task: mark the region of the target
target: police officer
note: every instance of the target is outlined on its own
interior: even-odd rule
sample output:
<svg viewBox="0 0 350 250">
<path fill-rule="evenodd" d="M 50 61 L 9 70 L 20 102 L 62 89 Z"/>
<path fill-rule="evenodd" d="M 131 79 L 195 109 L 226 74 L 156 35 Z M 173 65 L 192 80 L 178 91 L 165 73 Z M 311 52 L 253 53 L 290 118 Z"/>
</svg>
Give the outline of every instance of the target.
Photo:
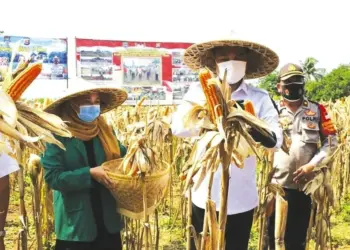
<svg viewBox="0 0 350 250">
<path fill-rule="evenodd" d="M 286 131 L 291 141 L 289 156 L 283 150 L 279 150 L 275 153 L 274 164 L 275 171 L 272 182 L 282 186 L 286 194 L 285 198 L 288 203 L 288 215 L 285 236 L 286 250 L 305 250 L 307 232 L 311 210 L 311 198 L 302 191 L 304 185 L 313 178 L 313 171 L 317 166 L 325 157 L 329 156 L 337 144 L 336 136 L 336 132 L 331 120 L 324 106 L 318 103 L 308 100 L 304 95 L 305 79 L 303 71 L 301 67 L 295 64 L 287 64 L 281 68 L 278 78 L 277 88 L 282 97 L 278 106 L 280 119 L 287 121 Z M 269 239 L 270 249 L 274 249 L 274 213 L 269 220 Z"/>
</svg>

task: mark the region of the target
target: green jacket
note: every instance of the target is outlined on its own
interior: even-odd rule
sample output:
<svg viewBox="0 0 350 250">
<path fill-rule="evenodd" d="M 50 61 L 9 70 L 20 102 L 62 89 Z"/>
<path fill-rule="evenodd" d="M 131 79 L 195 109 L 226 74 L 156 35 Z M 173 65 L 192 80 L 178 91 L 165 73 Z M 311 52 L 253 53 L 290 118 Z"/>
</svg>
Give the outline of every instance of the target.
<svg viewBox="0 0 350 250">
<path fill-rule="evenodd" d="M 99 188 L 101 197 L 104 221 L 106 228 L 109 233 L 115 233 L 121 231 L 123 225 L 121 217 L 116 211 L 116 203 L 113 197 L 107 188 L 95 186 L 90 174 L 90 168 L 88 161 L 87 153 L 83 141 L 76 138 L 71 138 L 55 137 L 65 145 L 66 151 L 53 144 L 48 144 L 46 150 L 41 159 L 45 172 L 45 179 L 48 184 L 54 191 L 54 207 L 55 229 L 56 236 L 58 240 L 92 242 L 97 237 L 97 230 L 90 199 L 90 188 Z M 94 137 L 93 141 L 96 163 L 100 166 L 105 160 L 105 153 L 98 137 Z M 121 151 L 121 158 L 126 154 L 126 148 L 119 144 Z"/>
</svg>

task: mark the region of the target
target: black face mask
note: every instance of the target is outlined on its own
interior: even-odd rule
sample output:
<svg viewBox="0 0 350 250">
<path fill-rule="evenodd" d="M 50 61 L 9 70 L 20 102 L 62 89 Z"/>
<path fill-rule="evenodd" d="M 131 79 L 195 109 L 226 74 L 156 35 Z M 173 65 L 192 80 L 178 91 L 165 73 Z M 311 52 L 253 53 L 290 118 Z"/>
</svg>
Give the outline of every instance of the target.
<svg viewBox="0 0 350 250">
<path fill-rule="evenodd" d="M 304 95 L 304 84 L 298 84 L 293 83 L 289 84 L 280 86 L 282 87 L 282 94 L 283 98 L 290 102 L 295 102 L 300 100 Z"/>
</svg>

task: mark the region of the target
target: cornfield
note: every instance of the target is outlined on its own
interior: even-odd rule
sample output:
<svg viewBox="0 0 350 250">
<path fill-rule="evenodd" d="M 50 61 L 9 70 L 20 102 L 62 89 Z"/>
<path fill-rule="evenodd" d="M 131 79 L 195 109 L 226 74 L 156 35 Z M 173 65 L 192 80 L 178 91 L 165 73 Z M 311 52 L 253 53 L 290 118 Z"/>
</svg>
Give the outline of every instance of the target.
<svg viewBox="0 0 350 250">
<path fill-rule="evenodd" d="M 189 167 L 186 163 L 190 161 L 194 150 L 195 141 L 188 139 L 184 140 L 172 136 L 168 119 L 175 110 L 175 106 L 150 106 L 138 105 L 134 106 L 123 106 L 104 115 L 107 120 L 115 129 L 119 140 L 125 145 L 130 147 L 140 139 L 139 135 L 147 135 L 152 143 L 149 147 L 158 152 L 157 161 L 164 162 L 170 166 L 170 177 L 166 194 L 157 207 L 151 214 L 145 214 L 141 218 L 133 219 L 125 217 L 125 227 L 122 234 L 124 249 L 184 249 L 188 248 L 190 237 L 195 237 L 198 246 L 203 245 L 209 232 L 218 236 L 219 232 L 214 233 L 205 224 L 206 231 L 201 235 L 195 233 L 191 225 L 190 216 L 191 210 L 190 201 L 191 195 L 183 195 L 191 184 L 187 177 L 189 173 Z M 350 96 L 334 103 L 325 103 L 337 129 L 339 146 L 333 155 L 324 161 L 318 169 L 316 177 L 307 187 L 305 192 L 312 194 L 313 206 L 313 212 L 308 233 L 308 249 L 339 249 L 340 245 L 350 245 L 350 238 L 344 239 L 342 243 L 333 239 L 333 227 L 332 223 L 345 206 L 349 206 L 350 176 L 350 151 L 348 147 L 350 128 Z M 55 237 L 53 231 L 53 209 L 52 192 L 45 183 L 43 179 L 43 172 L 39 159 L 40 152 L 34 147 L 22 147 L 20 158 L 21 170 L 11 176 L 12 202 L 9 214 L 7 227 L 11 233 L 4 239 L 9 249 L 51 249 Z M 273 156 L 268 151 L 260 150 L 257 180 L 260 199 L 259 207 L 255 210 L 254 227 L 252 237 L 251 249 L 262 249 L 266 236 L 266 216 L 269 212 L 268 202 L 272 196 L 276 196 L 278 201 L 283 195 L 283 190 L 276 186 L 270 184 Z M 41 109 L 51 102 L 47 100 L 43 103 L 33 100 L 26 104 Z M 213 208 L 209 201 L 207 211 Z M 283 207 L 283 202 L 278 204 Z M 282 231 L 280 237 L 284 236 Z"/>
</svg>

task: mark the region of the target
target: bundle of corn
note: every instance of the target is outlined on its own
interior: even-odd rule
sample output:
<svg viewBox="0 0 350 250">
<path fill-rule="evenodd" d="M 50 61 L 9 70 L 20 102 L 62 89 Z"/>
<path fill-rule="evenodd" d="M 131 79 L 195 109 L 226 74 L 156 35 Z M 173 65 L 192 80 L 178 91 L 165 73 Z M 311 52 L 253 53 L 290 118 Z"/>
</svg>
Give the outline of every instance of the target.
<svg viewBox="0 0 350 250">
<path fill-rule="evenodd" d="M 231 89 L 224 79 L 223 83 L 217 79 L 212 77 L 212 73 L 207 69 L 202 69 L 199 74 L 199 78 L 206 98 L 206 103 L 204 106 L 194 105 L 185 120 L 185 127 L 193 126 L 202 128 L 201 134 L 187 164 L 191 166 L 188 172 L 186 179 L 185 190 L 189 189 L 193 183 L 192 179 L 197 173 L 199 176 L 195 188 L 199 186 L 208 173 L 210 177 L 209 185 L 212 183 L 213 173 L 218 169 L 220 162 L 222 166 L 222 182 L 219 220 L 219 224 L 213 222 L 211 225 L 216 228 L 209 229 L 209 231 L 216 230 L 218 233 L 218 240 L 211 238 L 207 241 L 212 249 L 224 249 L 224 239 L 227 214 L 227 201 L 228 189 L 229 167 L 232 161 L 237 167 L 244 168 L 244 159 L 253 154 L 259 155 L 256 150 L 258 146 L 248 132 L 249 127 L 256 129 L 261 133 L 267 136 L 271 136 L 272 134 L 267 124 L 260 120 L 255 116 L 249 112 L 244 111 L 237 102 L 231 99 Z M 207 228 L 206 224 L 207 218 L 214 218 L 207 213 L 213 209 L 208 209 L 205 213 L 204 230 Z M 211 187 L 209 186 L 208 193 L 208 197 L 210 197 Z M 207 235 L 206 230 L 202 234 Z M 210 208 L 210 198 L 208 203 Z"/>
<path fill-rule="evenodd" d="M 39 110 L 40 109 L 31 108 L 23 103 L 17 101 L 16 105 L 18 112 L 18 122 L 26 129 L 28 134 L 32 136 L 40 136 L 41 140 L 35 144 L 39 152 L 43 152 L 46 147 L 46 143 L 51 143 L 55 144 L 64 149 L 64 145 L 56 139 L 53 134 L 64 137 L 71 137 L 71 134 L 68 129 L 66 124 L 58 116 Z"/>
<path fill-rule="evenodd" d="M 332 171 L 331 182 L 334 190 L 335 200 L 337 206 L 341 206 L 342 197 L 347 197 L 350 191 L 349 187 L 350 183 L 350 152 L 347 145 L 350 141 L 350 117 L 345 114 L 349 114 L 350 110 L 350 97 L 341 98 L 341 99 L 334 103 L 328 103 L 328 111 L 331 117 L 335 127 L 337 131 L 337 135 L 340 149 L 339 149 L 338 153 L 334 158 L 333 163 L 331 167 Z"/>
<path fill-rule="evenodd" d="M 154 212 L 156 208 L 168 191 L 170 176 L 170 162 L 169 155 L 163 153 L 170 150 L 160 150 L 160 147 L 167 145 L 170 131 L 170 125 L 168 119 L 170 113 L 168 109 L 162 110 L 158 107 L 153 107 L 148 109 L 147 113 L 141 113 L 141 103 L 138 103 L 135 109 L 124 110 L 115 116 L 117 119 L 111 122 L 114 126 L 118 128 L 117 133 L 118 139 L 122 139 L 128 147 L 128 151 L 124 158 L 104 163 L 103 167 L 111 179 L 114 183 L 114 187 L 110 190 L 117 202 L 117 210 L 123 215 L 129 218 L 136 220 L 144 219 L 144 226 L 141 231 L 141 238 L 137 241 L 147 249 L 153 247 L 151 232 L 149 226 L 149 215 Z"/>
<path fill-rule="evenodd" d="M 273 167 L 273 156 L 274 152 L 270 151 L 260 148 L 261 154 L 262 156 L 259 163 L 258 188 L 259 201 L 259 205 L 255 212 L 254 216 L 254 220 L 257 225 L 257 228 L 259 228 L 259 232 L 258 249 L 264 249 L 264 247 L 268 245 L 268 237 L 267 233 L 268 217 L 272 214 L 276 207 L 281 208 L 285 208 L 283 198 L 282 198 L 285 194 L 283 188 L 277 184 L 271 183 L 272 178 L 275 170 Z M 283 245 L 283 242 L 281 241 L 284 230 L 276 231 L 276 242 L 278 242 L 279 247 Z M 284 210 L 279 212 L 281 213 L 278 215 L 286 215 Z M 278 197 L 280 203 L 277 207 L 276 201 Z M 278 223 L 282 223 L 284 219 L 279 218 Z M 281 229 L 281 224 L 278 224 L 276 228 Z"/>
<path fill-rule="evenodd" d="M 175 155 L 174 156 L 174 160 L 172 164 L 176 171 L 176 174 L 180 177 L 181 181 L 185 179 L 189 168 L 182 167 L 187 165 L 188 167 L 187 162 L 189 162 L 189 158 L 192 151 L 192 148 L 194 144 L 194 140 L 192 139 L 185 139 L 181 141 L 176 149 Z"/>
<path fill-rule="evenodd" d="M 304 189 L 305 193 L 311 195 L 313 207 L 310 219 L 307 237 L 307 242 L 308 246 L 311 239 L 311 233 L 314 226 L 315 226 L 315 237 L 316 249 L 327 249 L 327 243 L 332 244 L 331 235 L 331 224 L 330 226 L 331 209 L 333 205 L 333 190 L 330 184 L 330 169 L 324 168 L 319 170 L 319 172 L 313 180 L 306 185 Z"/>
<path fill-rule="evenodd" d="M 40 137 L 33 137 L 29 136 L 25 128 L 19 124 L 18 120 L 19 114 L 16 105 L 10 97 L 4 92 L 0 88 L 0 133 L 8 137 L 7 140 L 12 139 L 25 143 L 29 145 L 38 141 L 39 141 Z M 0 144 L 3 145 L 5 144 Z"/>
</svg>

